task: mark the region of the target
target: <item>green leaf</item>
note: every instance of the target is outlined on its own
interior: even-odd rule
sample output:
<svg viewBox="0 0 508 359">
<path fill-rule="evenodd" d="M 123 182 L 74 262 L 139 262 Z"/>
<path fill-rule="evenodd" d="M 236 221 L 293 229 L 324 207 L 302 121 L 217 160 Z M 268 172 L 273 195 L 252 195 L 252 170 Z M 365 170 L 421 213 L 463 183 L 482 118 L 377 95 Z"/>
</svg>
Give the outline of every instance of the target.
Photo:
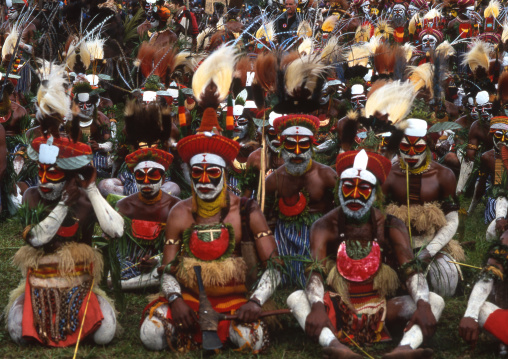
<svg viewBox="0 0 508 359">
<path fill-rule="evenodd" d="M 453 130 L 459 130 L 463 128 L 460 124 L 453 122 L 440 122 L 442 123 L 437 123 L 430 127 L 430 128 L 427 133 L 442 132 L 440 131 Z"/>
</svg>

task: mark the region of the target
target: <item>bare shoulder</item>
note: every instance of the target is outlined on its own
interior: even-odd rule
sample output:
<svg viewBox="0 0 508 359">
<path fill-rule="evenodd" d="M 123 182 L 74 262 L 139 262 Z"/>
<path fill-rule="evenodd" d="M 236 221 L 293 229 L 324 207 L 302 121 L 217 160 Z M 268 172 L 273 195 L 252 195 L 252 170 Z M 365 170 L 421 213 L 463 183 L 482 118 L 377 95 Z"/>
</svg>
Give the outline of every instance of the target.
<svg viewBox="0 0 508 359">
<path fill-rule="evenodd" d="M 330 211 L 325 215 L 313 223 L 313 224 L 311 228 L 311 232 L 326 230 L 327 231 L 333 231 L 334 233 L 338 233 L 338 215 L 339 207 L 336 208 Z"/>
<path fill-rule="evenodd" d="M 119 212 L 122 213 L 124 213 L 128 206 L 132 205 L 132 204 L 134 197 L 137 197 L 138 195 L 139 194 L 135 193 L 123 198 L 116 203 L 116 207 L 117 207 Z"/>
<path fill-rule="evenodd" d="M 260 166 L 259 166 L 261 154 L 261 148 L 259 148 L 249 154 L 247 161 L 247 168 L 249 167 L 253 167 L 257 169 L 259 169 Z"/>
<path fill-rule="evenodd" d="M 456 178 L 455 175 L 451 169 L 438 163 L 434 161 L 432 161 L 431 166 L 431 168 L 436 170 L 438 174 L 440 181 L 451 181 L 456 182 Z"/>
</svg>

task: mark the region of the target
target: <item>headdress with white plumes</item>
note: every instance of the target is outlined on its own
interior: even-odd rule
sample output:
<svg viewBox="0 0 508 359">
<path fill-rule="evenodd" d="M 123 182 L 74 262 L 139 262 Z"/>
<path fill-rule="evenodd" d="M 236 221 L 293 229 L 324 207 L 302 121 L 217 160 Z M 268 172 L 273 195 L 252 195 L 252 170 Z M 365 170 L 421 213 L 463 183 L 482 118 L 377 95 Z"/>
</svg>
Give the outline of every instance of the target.
<svg viewBox="0 0 508 359">
<path fill-rule="evenodd" d="M 348 67 L 358 66 L 362 66 L 366 67 L 369 61 L 369 57 L 373 54 L 372 53 L 368 45 L 358 45 L 356 46 L 352 46 L 350 51 L 346 55 L 348 62 Z"/>
<path fill-rule="evenodd" d="M 472 72 L 475 73 L 478 68 L 481 67 L 488 71 L 490 62 L 490 54 L 492 49 L 491 45 L 485 42 L 479 41 L 474 41 L 473 45 L 469 51 L 465 54 L 463 58 L 462 65 L 468 65 Z"/>
<path fill-rule="evenodd" d="M 86 41 L 86 45 L 90 54 L 90 57 L 91 61 L 104 59 L 104 45 L 106 40 L 104 39 L 100 39 L 98 36 L 90 40 Z"/>
<path fill-rule="evenodd" d="M 500 12 L 501 5 L 499 1 L 495 0 L 491 0 L 488 5 L 486 9 L 485 7 L 484 13 L 484 17 L 486 18 L 491 17 L 497 18 Z"/>
<path fill-rule="evenodd" d="M 408 42 L 406 42 L 403 47 L 404 50 L 406 55 L 406 61 L 408 61 L 409 62 L 413 54 L 415 47 Z"/>
<path fill-rule="evenodd" d="M 332 32 L 337 24 L 339 20 L 339 17 L 336 15 L 332 15 L 328 17 L 327 17 L 323 23 L 321 27 L 321 29 L 325 32 Z"/>
<path fill-rule="evenodd" d="M 503 31 L 501 36 L 501 40 L 503 44 L 504 43 L 508 40 L 508 22 L 506 18 L 503 24 Z"/>
<path fill-rule="evenodd" d="M 70 110 L 71 102 L 66 90 L 69 85 L 65 71 L 64 66 L 48 63 L 46 61 L 45 65 L 49 64 L 50 69 L 41 70 L 41 73 L 47 74 L 46 76 L 41 78 L 41 84 L 37 93 L 37 103 L 38 107 L 37 114 L 37 118 L 40 120 L 46 116 L 58 119 L 59 121 L 63 122 Z"/>
<path fill-rule="evenodd" d="M 340 54 L 343 48 L 338 45 L 338 39 L 336 36 L 332 36 L 334 37 L 329 38 L 327 43 L 325 47 L 323 49 L 321 53 L 321 58 L 322 62 L 327 64 L 334 63 L 340 61 L 341 61 Z"/>
<path fill-rule="evenodd" d="M 409 66 L 410 73 L 409 78 L 414 87 L 415 93 L 425 88 L 432 90 L 433 70 L 433 64 L 429 62 L 418 66 Z"/>
<path fill-rule="evenodd" d="M 69 71 L 79 71 L 84 73 L 89 67 L 91 63 L 91 55 L 87 45 L 86 41 L 82 41 L 77 37 L 73 37 L 70 41 L 70 43 L 67 49 L 66 54 L 65 62 L 66 66 Z M 78 48 L 76 48 L 76 44 L 78 44 Z M 84 68 L 77 69 L 82 66 Z"/>
<path fill-rule="evenodd" d="M 198 68 L 193 76 L 192 87 L 194 95 L 201 107 L 213 107 L 225 100 L 228 95 L 232 80 L 236 61 L 238 57 L 237 49 L 232 46 L 222 46 L 207 57 Z"/>
<path fill-rule="evenodd" d="M 297 36 L 300 37 L 308 37 L 312 36 L 312 29 L 308 21 L 306 20 L 304 20 L 300 22 L 300 23 L 297 30 Z"/>
<path fill-rule="evenodd" d="M 215 29 L 211 27 L 207 27 L 209 28 L 206 28 L 197 35 L 196 39 L 197 47 L 196 45 L 197 50 L 200 50 L 205 49 L 209 41 L 210 37 L 209 35 L 211 35 L 215 30 Z"/>
<path fill-rule="evenodd" d="M 374 31 L 374 36 L 388 37 L 392 35 L 393 35 L 394 31 L 393 27 L 385 20 L 380 20 Z"/>
<path fill-rule="evenodd" d="M 442 15 L 441 11 L 437 8 L 433 8 L 427 12 L 422 19 L 429 20 L 433 19 L 437 17 L 441 17 Z"/>
<path fill-rule="evenodd" d="M 375 116 L 374 114 L 378 113 L 382 115 L 388 114 L 388 120 L 394 125 L 396 125 L 407 117 L 410 112 L 412 104 L 416 95 L 412 84 L 408 81 L 404 82 L 398 81 L 394 81 L 373 92 L 368 98 L 365 107 L 365 117 Z"/>
<path fill-rule="evenodd" d="M 6 56 L 8 55 L 12 55 L 14 52 L 18 39 L 19 35 L 18 28 L 17 24 L 14 24 L 11 30 L 11 31 L 5 40 L 2 49 L 2 61 L 4 61 Z"/>
<path fill-rule="evenodd" d="M 306 54 L 308 55 L 312 53 L 313 51 L 313 43 L 312 38 L 307 37 L 306 36 L 298 47 L 298 52 L 301 54 Z"/>
<path fill-rule="evenodd" d="M 366 42 L 370 40 L 371 36 L 372 25 L 370 23 L 366 23 L 366 24 L 359 25 L 355 33 L 355 43 L 364 42 Z"/>
<path fill-rule="evenodd" d="M 445 41 L 438 45 L 435 50 L 436 54 L 441 54 L 446 58 L 455 55 L 456 51 L 453 47 L 448 41 L 449 40 L 445 40 Z"/>
<path fill-rule="evenodd" d="M 262 24 L 257 31 L 255 36 L 257 39 L 261 39 L 264 37 L 267 41 L 269 40 L 273 40 L 274 34 L 275 33 L 274 28 L 274 22 L 272 21 L 268 21 L 270 22 L 264 23 Z"/>
</svg>

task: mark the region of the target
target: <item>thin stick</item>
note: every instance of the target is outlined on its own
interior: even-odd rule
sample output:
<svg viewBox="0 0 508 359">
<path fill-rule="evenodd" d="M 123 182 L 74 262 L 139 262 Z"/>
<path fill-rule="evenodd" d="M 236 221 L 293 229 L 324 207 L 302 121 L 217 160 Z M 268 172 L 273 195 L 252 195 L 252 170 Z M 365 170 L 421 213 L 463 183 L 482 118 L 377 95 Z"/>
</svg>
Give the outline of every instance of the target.
<svg viewBox="0 0 508 359">
<path fill-rule="evenodd" d="M 266 150 L 265 152 L 266 147 L 265 132 L 266 110 L 263 113 L 263 118 L 262 139 L 261 161 L 260 179 L 261 183 L 261 210 L 264 214 L 265 195 L 266 181 L 265 182 L 266 162 Z"/>
<path fill-rule="evenodd" d="M 408 230 L 410 239 L 411 247 L 414 248 L 413 243 L 412 235 L 411 230 L 410 208 L 410 202 L 409 183 L 409 165 L 403 160 L 406 166 L 406 179 L 407 195 L 407 199 L 408 219 Z"/>
<path fill-rule="evenodd" d="M 368 354 L 365 350 L 360 347 L 358 343 L 357 343 L 344 331 L 342 331 L 351 342 L 365 355 L 370 359 L 375 359 L 375 358 Z"/>
<path fill-rule="evenodd" d="M 93 276 L 92 281 L 92 283 L 89 292 L 83 315 L 79 332 L 73 357 L 73 359 L 76 359 L 77 353 L 79 346 L 80 339 L 86 316 L 89 303 L 93 288 L 95 279 Z"/>
<path fill-rule="evenodd" d="M 446 261 L 450 263 L 459 265 L 469 267 L 476 269 L 482 270 L 483 268 L 467 264 L 453 261 Z"/>
</svg>

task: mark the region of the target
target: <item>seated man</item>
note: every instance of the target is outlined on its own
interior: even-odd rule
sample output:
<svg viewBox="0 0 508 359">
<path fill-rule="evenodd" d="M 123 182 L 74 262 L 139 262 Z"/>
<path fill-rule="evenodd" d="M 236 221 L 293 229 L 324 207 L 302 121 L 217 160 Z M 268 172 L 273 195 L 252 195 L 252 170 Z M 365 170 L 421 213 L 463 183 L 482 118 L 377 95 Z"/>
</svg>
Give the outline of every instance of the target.
<svg viewBox="0 0 508 359">
<path fill-rule="evenodd" d="M 123 232 L 123 220 L 101 196 L 95 184 L 96 170 L 88 165 L 92 158 L 92 150 L 88 145 L 65 138 L 37 137 L 27 151 L 31 159 L 38 162 L 39 186 L 28 188 L 23 197 L 23 206 L 20 211 L 24 226 L 23 237 L 27 243 L 15 255 L 13 261 L 27 279 L 10 294 L 12 299 L 6 310 L 8 314 L 7 325 L 11 338 L 20 345 L 32 340 L 48 346 L 61 347 L 75 345 L 83 322 L 81 338 L 92 337 L 96 344 L 105 345 L 113 339 L 116 329 L 116 314 L 111 302 L 99 288 L 103 267 L 103 260 L 100 251 L 91 247 L 94 224 L 98 221 L 104 232 L 111 237 L 120 237 Z M 89 303 L 86 318 L 83 323 L 85 303 Z"/>
<path fill-rule="evenodd" d="M 140 332 L 141 340 L 146 347 L 152 350 L 163 350 L 170 343 L 177 350 L 196 347 L 202 340 L 196 316 L 199 306 L 197 280 L 192 267 L 201 266 L 205 288 L 214 309 L 221 313 L 237 312 L 239 325 L 229 321 L 220 321 L 217 331 L 222 343 L 229 338 L 238 348 L 249 347 L 255 352 L 260 351 L 267 342 L 267 331 L 258 319 L 263 305 L 270 297 L 280 281 L 280 273 L 272 266 L 267 267 L 252 295 L 247 299 L 247 277 L 255 268 L 246 264 L 256 257 L 264 264 L 277 254 L 276 243 L 263 215 L 256 202 L 238 197 L 226 188 L 226 166 L 236 158 L 240 147 L 239 143 L 222 136 L 206 132 L 186 137 L 178 142 L 178 152 L 184 162 L 188 163 L 191 169 L 192 197 L 176 204 L 169 214 L 166 227 L 166 239 L 163 259 L 162 292 L 164 296 L 148 306 Z"/>
<path fill-rule="evenodd" d="M 118 252 L 121 268 L 121 279 L 122 289 L 132 289 L 159 285 L 160 279 L 156 269 L 160 264 L 165 235 L 165 227 L 168 214 L 173 206 L 180 200 L 160 190 L 164 179 L 164 175 L 173 161 L 173 156 L 167 152 L 159 149 L 146 148 L 137 150 L 126 157 L 127 168 L 135 175 L 136 183 L 139 192 L 131 195 L 117 202 L 117 206 L 119 213 L 126 217 L 128 229 L 123 244 L 118 246 Z"/>
<path fill-rule="evenodd" d="M 500 240 L 495 241 L 491 246 L 487 253 L 487 262 L 481 273 L 480 278 L 476 283 L 472 290 L 464 316 L 460 322 L 459 329 L 460 336 L 474 348 L 478 340 L 481 327 L 501 341 L 499 356 L 506 355 L 506 345 L 508 345 L 508 332 L 506 326 L 507 322 L 507 310 L 508 306 L 507 297 L 507 282 L 504 276 L 507 272 L 508 258 L 508 232 L 504 232 L 501 236 Z"/>
<path fill-rule="evenodd" d="M 310 267 L 310 277 L 305 290 L 295 292 L 288 297 L 287 302 L 299 323 L 308 335 L 325 347 L 324 351 L 327 358 L 362 358 L 346 346 L 354 341 L 360 344 L 389 340 L 390 336 L 384 325 L 402 321 L 409 321 L 399 347 L 382 358 L 426 358 L 432 355 L 431 349 L 418 349 L 424 340 L 432 336 L 445 303 L 441 297 L 429 291 L 425 276 L 421 273 L 412 253 L 406 228 L 402 222 L 392 216 L 386 216 L 371 206 L 381 190 L 380 185 L 385 181 L 391 166 L 390 161 L 381 155 L 362 151 L 344 152 L 337 157 L 336 169 L 340 176 L 338 195 L 341 206 L 333 210 L 317 221 L 311 229 L 311 251 L 314 262 Z M 401 268 L 409 295 L 389 299 L 399 287 L 399 277 L 395 270 Z M 325 292 L 325 276 L 331 291 Z"/>
</svg>

